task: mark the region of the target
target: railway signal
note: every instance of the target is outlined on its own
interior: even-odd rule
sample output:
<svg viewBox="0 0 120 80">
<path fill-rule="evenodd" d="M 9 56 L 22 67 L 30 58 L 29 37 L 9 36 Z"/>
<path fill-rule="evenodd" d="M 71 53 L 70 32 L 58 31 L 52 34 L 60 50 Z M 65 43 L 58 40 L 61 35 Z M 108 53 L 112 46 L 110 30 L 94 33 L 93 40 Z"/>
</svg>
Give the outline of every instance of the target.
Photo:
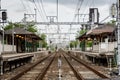
<svg viewBox="0 0 120 80">
<path fill-rule="evenodd" d="M 5 20 L 7 20 L 7 13 L 8 12 L 4 11 L 2 13 L 2 18 L 3 22 Z"/>
</svg>

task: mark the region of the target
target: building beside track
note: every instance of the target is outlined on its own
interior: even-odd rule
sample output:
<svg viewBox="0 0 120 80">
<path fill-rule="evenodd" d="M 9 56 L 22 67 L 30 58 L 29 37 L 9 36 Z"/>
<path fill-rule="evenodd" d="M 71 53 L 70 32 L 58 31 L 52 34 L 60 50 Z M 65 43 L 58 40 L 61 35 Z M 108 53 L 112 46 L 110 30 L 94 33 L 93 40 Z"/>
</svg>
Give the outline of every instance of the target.
<svg viewBox="0 0 120 80">
<path fill-rule="evenodd" d="M 23 28 L 17 27 L 15 27 L 14 30 L 12 29 L 7 30 L 3 33 L 5 33 L 4 40 L 4 52 L 15 52 L 19 53 L 28 52 L 32 52 L 37 51 L 37 47 L 36 44 L 37 44 L 40 39 L 41 41 L 41 38 L 34 33 L 28 31 Z M 2 30 L 0 33 L 0 48 L 1 46 L 0 52 L 3 52 L 2 47 L 3 47 L 2 40 Z M 14 35 L 14 41 L 13 40 L 13 33 Z M 14 47 L 13 45 L 13 41 L 14 43 Z"/>
<path fill-rule="evenodd" d="M 103 25 L 99 25 L 88 31 L 80 36 L 79 36 L 78 40 L 79 38 L 80 43 L 82 43 L 80 50 L 84 52 L 88 52 L 91 54 L 88 54 L 89 58 L 92 58 L 91 60 L 93 60 L 93 58 L 106 59 L 110 59 L 108 58 L 114 57 L 115 53 L 114 55 L 115 52 L 115 48 L 117 48 L 116 32 L 116 27 L 112 25 L 104 24 Z M 91 46 L 87 46 L 87 42 L 89 42 L 89 40 L 92 44 Z M 110 60 L 106 61 L 107 62 Z M 93 53 L 95 54 L 92 54 Z"/>
</svg>

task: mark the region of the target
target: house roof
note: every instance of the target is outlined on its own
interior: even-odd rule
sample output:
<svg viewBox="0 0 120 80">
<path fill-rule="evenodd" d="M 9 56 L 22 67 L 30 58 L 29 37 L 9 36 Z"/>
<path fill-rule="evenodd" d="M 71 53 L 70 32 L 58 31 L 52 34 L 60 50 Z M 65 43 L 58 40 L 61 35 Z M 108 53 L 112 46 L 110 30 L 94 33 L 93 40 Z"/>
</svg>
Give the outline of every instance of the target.
<svg viewBox="0 0 120 80">
<path fill-rule="evenodd" d="M 98 27 L 87 32 L 87 35 L 97 35 L 105 33 L 111 33 L 115 31 L 115 26 L 109 25 L 102 25 L 98 26 Z"/>
<path fill-rule="evenodd" d="M 33 34 L 33 33 L 28 31 L 23 28 L 17 27 L 15 27 L 14 30 L 14 34 Z M 5 33 L 6 34 L 12 34 L 13 30 L 14 29 L 8 29 L 10 30 L 6 30 Z"/>
<path fill-rule="evenodd" d="M 30 35 L 32 39 L 33 38 L 39 40 L 43 40 L 41 38 L 34 33 L 28 31 L 23 28 L 17 27 L 15 27 L 14 30 L 14 34 L 18 35 L 16 34 L 23 35 Z M 6 29 L 5 34 L 12 34 L 13 30 L 14 29 L 9 29 L 11 30 L 7 30 Z"/>
<path fill-rule="evenodd" d="M 80 39 L 93 35 L 98 35 L 106 33 L 113 33 L 115 31 L 116 27 L 111 25 L 97 25 L 99 26 L 95 28 L 90 30 L 82 35 L 81 35 L 76 39 Z"/>
</svg>

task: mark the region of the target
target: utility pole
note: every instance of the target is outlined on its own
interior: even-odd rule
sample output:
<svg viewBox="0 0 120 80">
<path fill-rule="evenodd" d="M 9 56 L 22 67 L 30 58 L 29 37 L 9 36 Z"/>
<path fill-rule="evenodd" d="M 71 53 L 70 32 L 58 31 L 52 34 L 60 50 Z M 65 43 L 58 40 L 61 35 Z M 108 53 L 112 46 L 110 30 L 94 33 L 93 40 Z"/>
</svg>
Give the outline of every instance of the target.
<svg viewBox="0 0 120 80">
<path fill-rule="evenodd" d="M 80 9 L 79 7 L 78 10 L 77 14 L 74 15 L 77 16 L 78 20 L 77 21 L 79 24 L 79 18 L 81 14 L 79 13 Z"/>
<path fill-rule="evenodd" d="M 69 40 L 69 51 L 70 49 L 70 39 L 71 29 L 72 25 L 70 25 L 70 29 Z"/>
<path fill-rule="evenodd" d="M 117 39 L 118 51 L 118 55 L 117 59 L 118 65 L 119 74 L 117 75 L 120 75 L 120 0 L 117 0 L 117 34 L 118 32 L 117 37 L 118 35 Z"/>
<path fill-rule="evenodd" d="M 34 11 L 35 9 L 35 22 L 37 22 L 37 9 L 35 7 Z"/>
<path fill-rule="evenodd" d="M 34 8 L 35 12 L 34 14 L 26 14 L 25 12 L 24 16 L 24 20 L 26 27 L 25 25 L 25 29 L 26 31 L 27 23 L 27 16 L 33 16 L 34 18 L 34 22 L 37 22 L 37 10 L 35 9 Z M 27 49 L 26 46 L 27 48 L 26 37 L 26 33 L 25 36 L 25 53 Z"/>
<path fill-rule="evenodd" d="M 59 19 L 58 16 L 58 0 L 57 1 L 57 23 Z"/>
<path fill-rule="evenodd" d="M 58 23 L 59 19 L 58 15 L 59 17 L 58 11 L 58 7 L 59 3 L 58 0 L 57 1 L 57 11 L 56 9 L 57 13 L 57 21 L 58 31 L 58 35 L 59 33 L 60 29 Z M 59 36 L 59 43 L 60 41 L 60 35 L 57 36 Z"/>
<path fill-rule="evenodd" d="M 78 10 L 78 24 L 79 22 L 79 15 L 80 7 Z"/>
<path fill-rule="evenodd" d="M 7 17 L 6 9 L 1 9 L 1 0 L 0 1 L 0 12 L 2 12 L 2 20 L 1 18 L 0 23 L 3 23 L 3 27 L 2 25 L 3 31 L 3 36 L 2 39 L 3 37 L 2 42 L 2 50 L 4 53 L 4 23 L 6 23 Z M 3 75 L 3 62 L 1 52 L 0 55 L 0 75 Z"/>
<path fill-rule="evenodd" d="M 14 25 L 12 25 L 12 50 L 14 53 Z"/>
</svg>

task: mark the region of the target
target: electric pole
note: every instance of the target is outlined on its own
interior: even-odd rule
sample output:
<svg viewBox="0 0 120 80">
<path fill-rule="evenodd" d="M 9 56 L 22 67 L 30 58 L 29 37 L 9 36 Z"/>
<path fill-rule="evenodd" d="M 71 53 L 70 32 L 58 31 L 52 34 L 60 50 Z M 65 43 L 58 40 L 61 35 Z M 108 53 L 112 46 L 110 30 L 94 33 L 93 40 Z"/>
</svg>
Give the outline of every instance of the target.
<svg viewBox="0 0 120 80">
<path fill-rule="evenodd" d="M 120 74 L 120 0 L 117 0 L 117 34 L 118 32 L 117 37 L 118 35 L 117 39 L 118 51 L 118 56 L 117 60 L 118 64 L 119 76 Z"/>
<path fill-rule="evenodd" d="M 78 24 L 79 22 L 79 15 L 80 7 L 78 10 Z"/>
</svg>

